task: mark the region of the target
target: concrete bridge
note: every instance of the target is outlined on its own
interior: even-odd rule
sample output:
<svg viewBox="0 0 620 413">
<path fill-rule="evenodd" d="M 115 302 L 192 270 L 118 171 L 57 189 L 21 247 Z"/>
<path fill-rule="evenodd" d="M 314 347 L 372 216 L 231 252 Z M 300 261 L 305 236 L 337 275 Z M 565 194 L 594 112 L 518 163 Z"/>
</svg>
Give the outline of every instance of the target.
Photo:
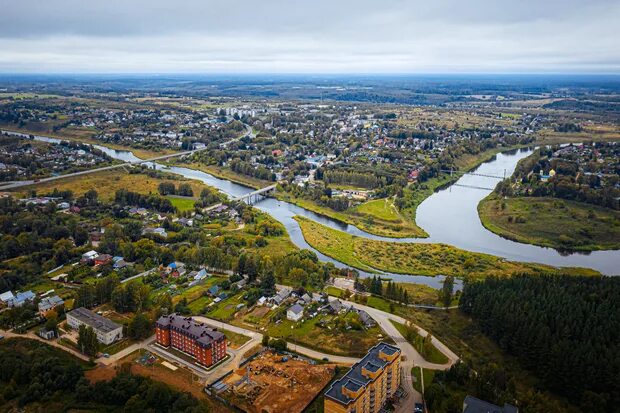
<svg viewBox="0 0 620 413">
<path fill-rule="evenodd" d="M 245 202 L 251 205 L 259 201 L 262 197 L 266 197 L 267 194 L 275 192 L 277 184 L 272 184 L 272 185 L 259 189 L 244 195 L 232 198 L 232 202 L 240 201 Z"/>
<path fill-rule="evenodd" d="M 504 176 L 492 175 L 488 174 L 484 174 L 472 172 L 464 172 L 452 170 L 440 169 L 440 173 L 441 172 L 449 173 L 451 176 L 455 174 L 458 175 L 469 175 L 485 177 L 491 178 L 500 179 L 502 180 L 506 178 L 506 172 L 504 169 Z"/>
</svg>

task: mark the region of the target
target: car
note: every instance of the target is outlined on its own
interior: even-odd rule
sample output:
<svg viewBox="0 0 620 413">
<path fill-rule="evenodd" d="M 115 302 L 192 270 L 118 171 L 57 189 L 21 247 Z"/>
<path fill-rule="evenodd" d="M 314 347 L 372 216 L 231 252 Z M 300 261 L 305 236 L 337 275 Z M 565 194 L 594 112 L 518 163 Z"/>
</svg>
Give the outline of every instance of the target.
<svg viewBox="0 0 620 413">
<path fill-rule="evenodd" d="M 414 413 L 424 413 L 424 405 L 421 403 L 415 403 L 414 408 Z"/>
</svg>

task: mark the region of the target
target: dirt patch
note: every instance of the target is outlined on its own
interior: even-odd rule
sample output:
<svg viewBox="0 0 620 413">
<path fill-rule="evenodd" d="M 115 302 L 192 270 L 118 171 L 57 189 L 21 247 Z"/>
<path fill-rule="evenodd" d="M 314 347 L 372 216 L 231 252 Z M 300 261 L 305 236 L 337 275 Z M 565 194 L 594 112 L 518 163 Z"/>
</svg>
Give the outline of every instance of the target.
<svg viewBox="0 0 620 413">
<path fill-rule="evenodd" d="M 302 412 L 307 406 L 322 390 L 333 377 L 335 366 L 330 364 L 318 365 L 299 359 L 293 359 L 269 352 L 265 352 L 227 377 L 224 383 L 229 387 L 222 395 L 243 410 L 252 413 L 289 413 Z"/>
<path fill-rule="evenodd" d="M 85 376 L 89 381 L 91 383 L 95 383 L 101 381 L 108 381 L 115 377 L 117 373 L 117 366 L 107 366 L 100 364 L 93 369 L 89 370 L 85 372 Z"/>
</svg>

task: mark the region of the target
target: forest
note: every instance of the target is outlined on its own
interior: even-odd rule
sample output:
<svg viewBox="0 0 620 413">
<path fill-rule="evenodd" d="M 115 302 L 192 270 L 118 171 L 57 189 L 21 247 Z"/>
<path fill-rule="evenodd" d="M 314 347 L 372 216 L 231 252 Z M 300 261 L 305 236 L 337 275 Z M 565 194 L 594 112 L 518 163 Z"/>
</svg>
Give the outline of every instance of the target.
<svg viewBox="0 0 620 413">
<path fill-rule="evenodd" d="M 128 365 L 123 365 L 119 374 L 110 381 L 102 381 L 92 384 L 85 378 L 83 368 L 76 360 L 66 353 L 35 341 L 18 339 L 11 339 L 0 343 L 0 406 L 15 405 L 21 407 L 36 403 L 44 403 L 47 411 L 65 411 L 78 408 L 83 411 L 132 412 L 173 412 L 200 413 L 209 411 L 207 407 L 188 393 L 182 393 L 172 389 L 162 383 L 155 382 L 147 378 L 130 374 Z"/>
<path fill-rule="evenodd" d="M 569 399 L 571 403 L 582 407 L 584 412 L 620 412 L 620 279 L 611 277 L 531 276 L 523 275 L 505 279 L 489 278 L 482 282 L 465 284 L 459 306 L 462 311 L 477 321 L 482 331 L 498 343 L 501 348 L 518 359 L 523 366 L 542 380 L 550 390 Z"/>
</svg>

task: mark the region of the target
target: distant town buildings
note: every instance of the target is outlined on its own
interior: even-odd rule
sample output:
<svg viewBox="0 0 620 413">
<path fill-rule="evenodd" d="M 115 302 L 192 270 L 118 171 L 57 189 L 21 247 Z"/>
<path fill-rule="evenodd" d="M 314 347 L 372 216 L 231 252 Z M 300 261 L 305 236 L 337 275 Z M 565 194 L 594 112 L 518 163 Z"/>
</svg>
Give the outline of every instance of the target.
<svg viewBox="0 0 620 413">
<path fill-rule="evenodd" d="M 85 308 L 81 307 L 67 313 L 67 322 L 72 328 L 77 329 L 82 325 L 90 327 L 95 331 L 98 341 L 106 345 L 108 345 L 123 337 L 123 330 L 122 326 Z"/>
<path fill-rule="evenodd" d="M 394 346 L 386 343 L 380 343 L 375 346 L 341 378 L 333 383 L 325 393 L 324 408 L 325 412 L 361 413 L 377 413 L 381 411 L 387 400 L 393 396 L 400 385 L 400 362 L 401 350 Z"/>
<path fill-rule="evenodd" d="M 182 352 L 187 354 L 195 359 L 197 363 L 207 367 L 214 365 L 226 357 L 226 338 L 224 334 L 194 320 L 190 317 L 185 317 L 175 314 L 163 316 L 156 322 L 156 344 L 167 348 L 171 347 Z"/>
</svg>

